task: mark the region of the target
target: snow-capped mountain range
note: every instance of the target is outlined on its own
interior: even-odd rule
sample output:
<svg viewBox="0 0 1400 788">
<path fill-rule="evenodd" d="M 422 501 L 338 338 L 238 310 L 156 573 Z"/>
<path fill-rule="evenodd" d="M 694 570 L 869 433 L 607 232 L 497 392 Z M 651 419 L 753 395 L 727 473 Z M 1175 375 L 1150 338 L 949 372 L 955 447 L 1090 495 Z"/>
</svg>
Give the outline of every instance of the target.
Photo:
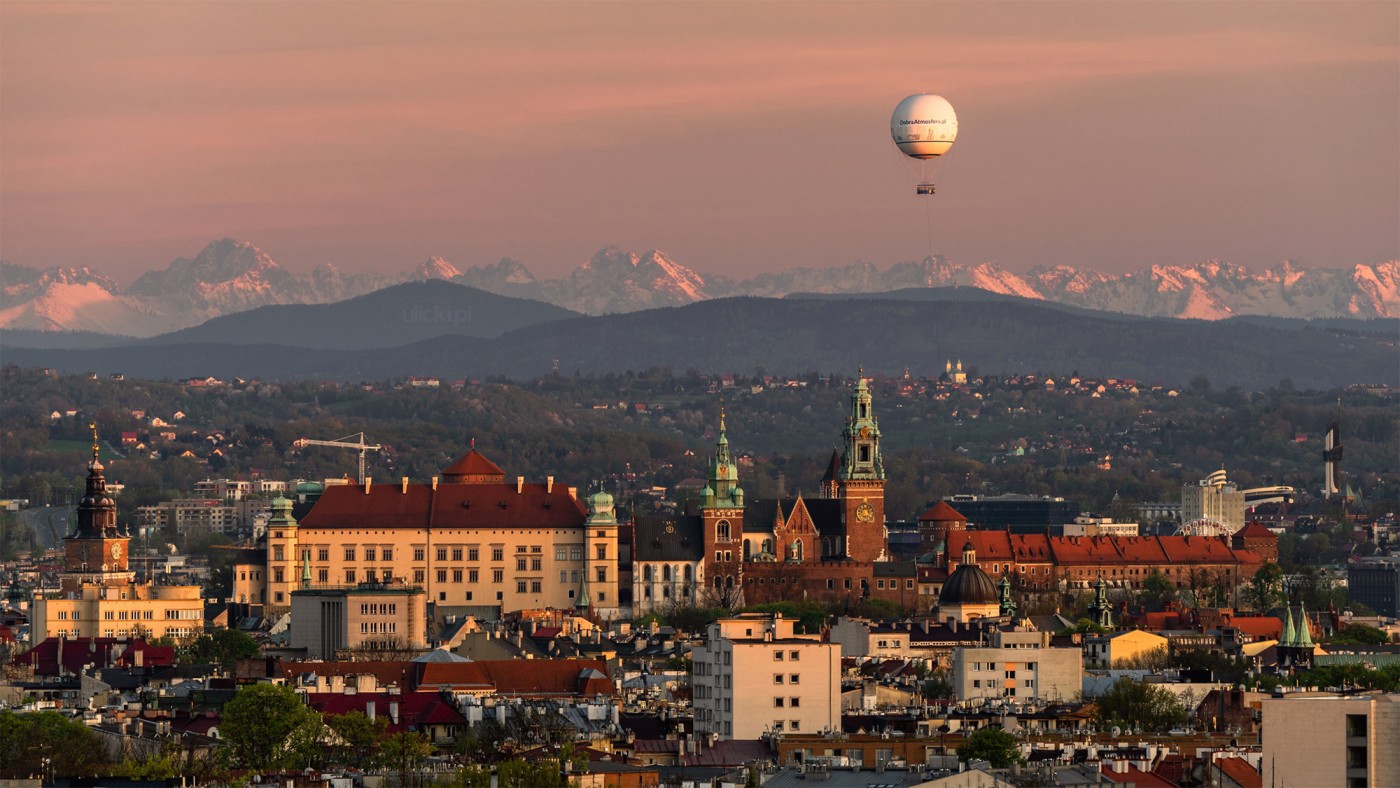
<svg viewBox="0 0 1400 788">
<path fill-rule="evenodd" d="M 612 247 L 603 249 L 563 278 L 539 280 L 515 259 L 462 270 L 434 256 L 411 271 L 390 275 L 345 273 L 326 263 L 305 274 L 289 271 L 251 243 L 223 239 L 210 244 L 194 259 L 178 258 L 163 270 L 147 272 L 127 288 L 87 267 L 40 269 L 0 262 L 0 328 L 93 332 L 145 337 L 196 325 L 214 317 L 270 304 L 327 303 L 347 299 L 402 282 L 443 279 L 504 295 L 537 299 L 587 314 L 620 313 L 738 295 L 779 297 L 793 293 L 871 293 L 912 288 L 957 286 L 1093 309 L 1156 317 L 1220 319 L 1242 314 L 1298 318 L 1367 318 L 1400 316 L 1400 260 L 1356 265 L 1349 269 L 1300 269 L 1288 261 L 1256 274 L 1239 265 L 1215 261 L 1186 265 L 1160 265 L 1135 273 L 1112 276 L 1060 265 L 1017 275 L 992 262 L 967 267 L 936 256 L 881 269 L 865 261 L 827 269 L 796 268 L 739 281 L 700 274 L 654 250 L 639 255 Z"/>
</svg>

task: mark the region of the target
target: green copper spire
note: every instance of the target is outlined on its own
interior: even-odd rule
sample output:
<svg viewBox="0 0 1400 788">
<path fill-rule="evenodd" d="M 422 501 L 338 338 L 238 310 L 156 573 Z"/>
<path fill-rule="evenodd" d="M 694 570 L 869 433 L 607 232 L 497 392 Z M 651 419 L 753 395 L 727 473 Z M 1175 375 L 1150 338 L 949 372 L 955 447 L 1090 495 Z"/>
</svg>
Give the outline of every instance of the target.
<svg viewBox="0 0 1400 788">
<path fill-rule="evenodd" d="M 841 481 L 860 480 L 883 480 L 885 476 L 879 449 L 880 432 L 877 420 L 874 416 L 871 395 L 862 369 L 858 375 L 857 381 L 851 396 L 851 410 L 843 431 L 844 449 L 839 476 Z"/>
<path fill-rule="evenodd" d="M 1113 627 L 1112 616 L 1112 608 L 1107 596 L 1107 584 L 1101 574 L 1094 585 L 1094 599 L 1089 609 L 1095 623 L 1108 630 Z"/>
<path fill-rule="evenodd" d="M 308 549 L 303 552 L 303 568 L 301 582 L 302 588 L 311 588 L 311 582 L 310 553 Z"/>
<path fill-rule="evenodd" d="M 1310 628 L 1305 606 L 1300 604 L 1300 610 L 1296 628 L 1296 647 L 1311 650 L 1315 648 L 1315 644 L 1311 637 Z"/>
<path fill-rule="evenodd" d="M 1284 612 L 1284 622 L 1280 641 L 1278 645 L 1281 647 L 1290 647 L 1294 646 L 1296 638 L 1291 607 L 1291 605 L 1285 605 Z"/>
<path fill-rule="evenodd" d="M 707 489 L 702 492 L 702 506 L 706 508 L 737 508 L 743 506 L 742 490 L 738 486 L 738 469 L 732 459 L 726 433 L 725 412 L 722 405 L 720 415 L 718 435 L 714 454 L 709 464 Z"/>
<path fill-rule="evenodd" d="M 1015 616 L 1017 607 L 1011 596 L 1011 584 L 1007 576 L 1003 575 L 998 585 L 999 593 L 1000 615 L 1008 617 Z"/>
</svg>

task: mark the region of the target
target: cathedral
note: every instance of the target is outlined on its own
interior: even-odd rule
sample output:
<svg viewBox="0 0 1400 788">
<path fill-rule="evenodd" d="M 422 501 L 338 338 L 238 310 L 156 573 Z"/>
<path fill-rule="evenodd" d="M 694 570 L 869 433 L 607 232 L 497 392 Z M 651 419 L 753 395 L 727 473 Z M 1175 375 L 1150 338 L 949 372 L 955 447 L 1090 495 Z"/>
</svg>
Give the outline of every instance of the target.
<svg viewBox="0 0 1400 788">
<path fill-rule="evenodd" d="M 706 483 L 696 503 L 677 516 L 636 521 L 633 548 L 633 614 L 642 615 L 676 605 L 720 605 L 729 607 L 790 599 L 855 600 L 873 596 L 889 599 L 906 608 L 914 607 L 918 594 L 912 565 L 888 562 L 884 499 L 885 473 L 880 451 L 880 432 L 868 383 L 862 374 L 852 392 L 840 450 L 835 451 L 815 497 L 747 501 L 731 454 L 722 413 L 713 456 L 708 461 Z"/>
</svg>

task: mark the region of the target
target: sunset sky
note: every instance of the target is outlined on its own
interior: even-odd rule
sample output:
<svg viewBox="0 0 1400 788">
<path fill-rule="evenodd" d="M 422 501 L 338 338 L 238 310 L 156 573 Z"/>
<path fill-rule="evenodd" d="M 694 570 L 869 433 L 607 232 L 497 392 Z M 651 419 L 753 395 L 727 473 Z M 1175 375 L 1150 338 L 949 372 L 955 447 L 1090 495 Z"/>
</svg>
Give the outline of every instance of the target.
<svg viewBox="0 0 1400 788">
<path fill-rule="evenodd" d="M 295 271 L 328 261 L 350 271 L 407 269 L 436 254 L 463 268 L 512 256 L 543 278 L 562 275 L 608 244 L 640 252 L 654 247 L 698 271 L 741 277 L 800 265 L 822 267 L 866 260 L 883 267 L 929 253 L 925 210 L 888 136 L 889 111 L 906 95 L 927 90 L 947 97 L 959 111 L 960 137 L 941 168 L 932 209 L 932 250 L 961 263 L 996 261 L 1016 271 L 1060 263 L 1112 272 L 1219 258 L 1260 269 L 1288 258 L 1308 266 L 1339 267 L 1400 257 L 1400 2 L 561 3 L 373 2 L 24 3 L 0 1 L 0 257 L 29 266 L 89 265 L 125 281 L 227 235 L 252 242 Z"/>
</svg>

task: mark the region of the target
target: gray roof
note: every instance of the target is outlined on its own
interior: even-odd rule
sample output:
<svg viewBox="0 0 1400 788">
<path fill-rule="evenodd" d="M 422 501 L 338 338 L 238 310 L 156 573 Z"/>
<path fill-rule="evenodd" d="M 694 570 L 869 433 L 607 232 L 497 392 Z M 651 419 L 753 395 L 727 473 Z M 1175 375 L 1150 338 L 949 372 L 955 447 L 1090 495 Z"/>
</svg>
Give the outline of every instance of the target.
<svg viewBox="0 0 1400 788">
<path fill-rule="evenodd" d="M 417 663 L 457 663 L 470 662 L 473 660 L 454 653 L 444 648 L 438 648 L 413 658 L 411 661 Z"/>
</svg>

